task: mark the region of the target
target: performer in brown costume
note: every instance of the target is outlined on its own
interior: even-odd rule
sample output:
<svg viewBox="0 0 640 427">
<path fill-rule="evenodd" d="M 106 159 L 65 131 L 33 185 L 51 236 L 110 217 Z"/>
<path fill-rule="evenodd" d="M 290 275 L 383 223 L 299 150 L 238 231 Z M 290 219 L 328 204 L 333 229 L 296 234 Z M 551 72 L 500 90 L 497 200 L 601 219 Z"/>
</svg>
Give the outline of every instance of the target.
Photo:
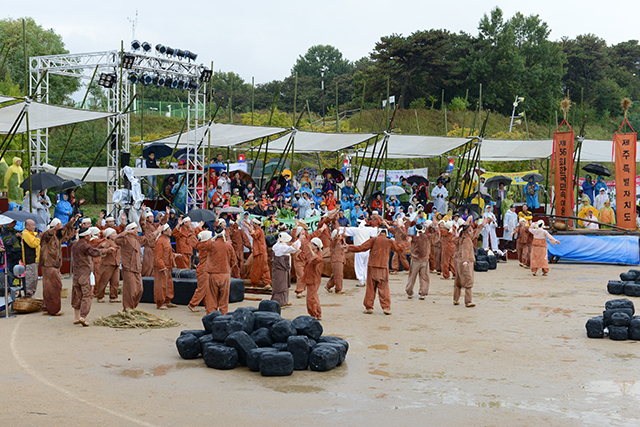
<svg viewBox="0 0 640 427">
<path fill-rule="evenodd" d="M 158 228 L 162 227 L 167 223 L 169 215 L 168 214 L 164 215 L 161 213 L 157 213 L 160 220 L 158 223 L 154 223 L 153 213 L 149 211 L 141 216 L 139 221 L 142 233 L 144 236 L 152 234 Z M 144 246 L 141 275 L 144 277 L 154 275 L 154 250 L 156 241 L 155 240 Z M 146 205 L 142 205 L 143 211 L 144 211 Z"/>
<path fill-rule="evenodd" d="M 173 229 L 172 234 L 175 238 L 176 242 L 176 253 L 182 254 L 182 257 L 176 259 L 176 266 L 180 269 L 189 269 L 191 266 L 191 256 L 193 252 L 192 248 L 188 243 L 188 237 L 193 231 L 191 225 L 191 219 L 187 217 L 185 218 L 180 218 L 175 228 Z"/>
<path fill-rule="evenodd" d="M 388 267 L 390 254 L 391 250 L 399 252 L 404 252 L 408 247 L 413 238 L 407 237 L 407 243 L 402 244 L 394 241 L 388 238 L 388 231 L 386 227 L 382 226 L 377 237 L 369 239 L 364 243 L 358 246 L 350 245 L 347 246 L 347 251 L 352 252 L 362 252 L 370 250 L 370 254 L 367 269 L 367 279 L 365 295 L 363 304 L 365 308 L 364 313 L 369 314 L 373 313 L 373 307 L 377 291 L 384 314 L 391 315 L 391 306 L 389 284 L 389 271 Z"/>
<path fill-rule="evenodd" d="M 72 238 L 75 234 L 75 223 L 80 218 L 80 214 L 77 214 L 63 227 L 59 219 L 54 218 L 49 225 L 49 228 L 41 235 L 41 246 L 39 262 L 43 278 L 43 301 L 42 310 L 44 315 L 60 315 L 64 314 L 61 310 L 61 293 L 62 285 L 60 273 L 60 268 L 62 261 L 61 244 Z"/>
<path fill-rule="evenodd" d="M 168 224 L 164 224 L 161 228 L 154 230 L 154 235 L 159 231 L 155 241 L 155 246 L 153 267 L 154 285 L 154 300 L 158 309 L 165 310 L 171 307 L 177 307 L 171 302 L 174 295 L 174 290 L 172 277 L 171 273 L 175 265 L 175 259 L 184 256 L 181 254 L 176 254 L 172 251 L 170 238 L 172 231 Z M 145 251 L 148 245 L 145 247 Z"/>
<path fill-rule="evenodd" d="M 344 294 L 343 287 L 344 266 L 345 260 L 345 255 L 344 251 L 345 239 L 342 229 L 337 228 L 332 231 L 331 236 L 330 258 L 331 260 L 332 274 L 325 286 L 325 289 L 330 293 L 335 287 L 335 294 Z"/>
<path fill-rule="evenodd" d="M 250 239 L 244 231 L 239 226 L 235 221 L 231 221 L 227 231 L 236 255 L 236 264 L 233 268 L 232 273 L 232 277 L 243 279 L 245 267 L 244 262 L 244 247 L 250 249 L 252 248 Z"/>
<path fill-rule="evenodd" d="M 90 236 L 90 240 L 87 242 L 94 248 L 99 248 L 101 244 L 105 239 L 100 236 L 101 232 L 99 228 L 90 226 L 89 228 Z M 94 284 L 96 285 L 99 283 L 101 270 L 102 256 L 98 256 L 93 258 L 93 262 Z M 93 296 L 97 296 L 97 286 L 93 286 Z"/>
<path fill-rule="evenodd" d="M 408 232 L 403 219 L 399 218 L 393 223 L 396 225 L 392 226 L 387 222 L 385 220 L 385 224 L 394 236 L 396 242 L 401 243 L 405 243 L 408 236 Z M 405 252 L 399 253 L 394 252 L 392 259 L 392 270 L 391 274 L 397 274 L 399 271 L 399 266 L 401 262 L 406 275 L 408 274 L 410 267 L 407 257 Z"/>
<path fill-rule="evenodd" d="M 304 274 L 301 280 L 306 286 L 307 290 L 306 301 L 308 314 L 318 320 L 321 320 L 322 312 L 318 295 L 318 291 L 321 281 L 323 262 L 322 252 L 323 248 L 321 238 L 315 237 L 311 239 L 309 251 L 305 252 L 305 267 Z"/>
<path fill-rule="evenodd" d="M 270 287 L 272 281 L 267 259 L 267 249 L 264 232 L 260 227 L 261 223 L 259 219 L 253 218 L 251 223 L 245 221 L 245 224 L 253 240 L 253 261 L 250 273 L 250 278 L 252 286 L 258 286 L 262 282 L 263 287 Z"/>
<path fill-rule="evenodd" d="M 134 309 L 138 306 L 143 290 L 141 271 L 141 247 L 154 240 L 159 233 L 160 229 L 148 236 L 138 236 L 138 227 L 134 222 L 125 227 L 125 231 L 117 235 L 114 242 L 121 247 L 121 253 L 123 284 L 122 300 L 124 309 Z"/>
<path fill-rule="evenodd" d="M 103 249 L 114 248 L 115 252 L 108 252 L 102 259 L 101 265 L 102 269 L 102 273 L 95 289 L 98 303 L 104 303 L 105 290 L 108 282 L 110 284 L 109 303 L 118 303 L 122 301 L 118 298 L 119 285 L 120 269 L 121 256 L 120 248 L 114 241 L 117 234 L 113 228 L 108 228 L 103 231 L 105 238 L 99 247 Z"/>
<path fill-rule="evenodd" d="M 441 255 L 441 260 L 440 264 L 442 275 L 441 279 L 449 279 L 450 273 L 451 273 L 453 279 L 455 279 L 456 272 L 453 260 L 455 249 L 454 239 L 456 228 L 452 221 L 447 221 L 444 225 L 444 229 L 441 235 L 441 246 L 442 250 Z"/>
<path fill-rule="evenodd" d="M 513 231 L 512 236 L 517 233 L 516 244 L 516 250 L 519 262 L 519 267 L 525 267 L 524 260 L 524 249 L 526 242 L 527 237 L 523 230 L 528 226 L 526 224 L 527 222 L 525 218 L 520 218 L 518 225 Z"/>
<path fill-rule="evenodd" d="M 106 249 L 99 249 L 92 247 L 89 243 L 91 236 L 91 228 L 81 228 L 78 232 L 78 240 L 71 243 L 73 281 L 71 304 L 75 311 L 74 324 L 81 324 L 86 327 L 90 325 L 86 320 L 92 304 L 92 287 L 90 281 L 90 276 L 93 266 L 93 262 L 92 258 L 101 257 L 103 253 L 112 253 L 116 250 L 112 248 Z"/>
<path fill-rule="evenodd" d="M 461 289 L 465 288 L 465 307 L 473 307 L 476 305 L 472 301 L 472 289 L 474 282 L 474 266 L 475 258 L 473 241 L 480 233 L 484 226 L 484 222 L 474 229 L 468 222 L 460 228 L 459 235 L 454 238 L 455 250 L 454 261 L 457 274 L 455 278 L 453 300 L 454 305 L 460 305 L 459 301 L 461 293 Z"/>
<path fill-rule="evenodd" d="M 405 289 L 409 299 L 413 298 L 415 281 L 418 276 L 420 281 L 419 292 L 419 299 L 424 300 L 428 294 L 430 284 L 429 273 L 429 264 L 431 247 L 433 242 L 440 239 L 440 229 L 437 225 L 432 227 L 432 221 L 426 220 L 424 224 L 416 224 L 416 235 L 412 237 L 411 244 L 411 262 L 407 284 Z"/>
<path fill-rule="evenodd" d="M 547 238 L 553 245 L 560 244 L 560 242 L 543 229 L 544 221 L 540 220 L 538 222 L 533 224 L 529 229 L 533 237 L 533 240 L 531 254 L 531 261 L 530 265 L 533 276 L 536 276 L 538 268 L 542 269 L 542 275 L 546 276 L 549 271 L 547 245 Z"/>
<path fill-rule="evenodd" d="M 209 288 L 209 276 L 207 260 L 208 255 L 208 251 L 204 250 L 198 252 L 198 256 L 199 262 L 196 268 L 197 287 L 187 307 L 191 312 L 199 312 L 198 306 L 204 298 L 205 302 L 205 308 L 213 306 L 212 296 L 210 295 Z M 189 235 L 188 240 L 189 243 L 194 249 L 198 242 L 204 242 L 210 240 L 212 237 L 212 233 L 207 230 L 202 230 L 203 223 L 201 222 L 195 230 L 194 233 Z M 219 223 L 224 222 L 223 218 L 218 220 Z"/>
</svg>

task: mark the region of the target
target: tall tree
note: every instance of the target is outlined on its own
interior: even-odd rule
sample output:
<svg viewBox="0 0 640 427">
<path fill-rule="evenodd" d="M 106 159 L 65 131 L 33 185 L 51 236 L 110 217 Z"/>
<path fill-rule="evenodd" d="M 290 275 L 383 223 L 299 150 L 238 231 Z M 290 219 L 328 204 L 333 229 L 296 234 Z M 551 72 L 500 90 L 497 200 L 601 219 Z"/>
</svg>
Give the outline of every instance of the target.
<svg viewBox="0 0 640 427">
<path fill-rule="evenodd" d="M 298 58 L 292 69 L 292 77 L 297 72 L 299 76 L 309 76 L 320 81 L 321 77 L 321 70 L 325 68 L 324 78 L 325 84 L 331 83 L 336 76 L 353 73 L 353 65 L 349 60 L 345 59 L 340 51 L 335 47 L 328 45 L 316 45 L 309 48 L 306 53 Z"/>
</svg>

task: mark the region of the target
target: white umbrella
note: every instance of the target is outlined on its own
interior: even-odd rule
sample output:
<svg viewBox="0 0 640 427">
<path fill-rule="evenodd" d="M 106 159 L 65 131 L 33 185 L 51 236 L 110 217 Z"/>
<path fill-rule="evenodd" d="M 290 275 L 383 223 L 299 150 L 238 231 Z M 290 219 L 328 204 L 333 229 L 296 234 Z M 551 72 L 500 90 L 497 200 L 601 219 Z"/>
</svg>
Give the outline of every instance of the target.
<svg viewBox="0 0 640 427">
<path fill-rule="evenodd" d="M 0 214 L 0 226 L 8 224 L 14 221 L 14 220 L 4 215 Z"/>
<path fill-rule="evenodd" d="M 405 189 L 402 188 L 398 186 L 390 186 L 386 189 L 386 193 L 389 197 L 389 195 L 393 195 L 397 196 L 403 194 L 405 194 Z"/>
</svg>

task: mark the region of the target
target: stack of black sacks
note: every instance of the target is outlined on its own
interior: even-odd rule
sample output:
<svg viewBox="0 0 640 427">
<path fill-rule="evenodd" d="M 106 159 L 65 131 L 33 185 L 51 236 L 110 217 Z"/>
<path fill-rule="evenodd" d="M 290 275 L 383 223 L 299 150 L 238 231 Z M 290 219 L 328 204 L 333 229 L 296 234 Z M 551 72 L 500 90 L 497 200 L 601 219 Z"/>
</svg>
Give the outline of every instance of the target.
<svg viewBox="0 0 640 427">
<path fill-rule="evenodd" d="M 204 330 L 184 330 L 175 342 L 181 358 L 194 359 L 202 355 L 205 363 L 208 367 L 216 369 L 234 369 L 238 364 L 249 367 L 251 371 L 258 371 L 264 376 L 289 376 L 296 370 L 328 371 L 344 363 L 349 346 L 346 340 L 331 336 L 322 336 L 323 328 L 318 320 L 309 316 L 300 316 L 291 321 L 280 316 L 281 308 L 278 302 L 269 300 L 260 301 L 259 307 L 241 307 L 223 316 L 218 310 L 203 317 Z"/>
<path fill-rule="evenodd" d="M 612 280 L 608 282 L 607 289 L 610 294 L 621 295 L 623 294 L 632 297 L 640 297 L 640 270 L 629 270 L 628 272 L 620 274 L 620 280 Z"/>
<path fill-rule="evenodd" d="M 636 340 L 640 340 L 640 316 L 634 316 L 635 310 L 633 302 L 627 299 L 617 299 L 608 301 L 605 305 L 605 310 L 602 315 L 589 319 L 586 324 L 587 337 L 592 338 L 602 338 L 606 335 L 613 340 L 625 340 L 629 339 Z"/>
<path fill-rule="evenodd" d="M 474 271 L 479 272 L 485 272 L 489 270 L 493 270 L 497 268 L 497 257 L 490 250 L 488 254 L 483 248 L 478 248 L 476 253 L 474 267 Z"/>
</svg>

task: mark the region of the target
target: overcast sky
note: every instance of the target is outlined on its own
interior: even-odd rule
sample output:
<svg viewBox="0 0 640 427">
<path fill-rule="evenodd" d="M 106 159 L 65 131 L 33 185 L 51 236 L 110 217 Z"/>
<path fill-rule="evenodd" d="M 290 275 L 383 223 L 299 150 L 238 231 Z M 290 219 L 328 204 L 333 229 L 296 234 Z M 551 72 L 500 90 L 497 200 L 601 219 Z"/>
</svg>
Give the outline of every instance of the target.
<svg viewBox="0 0 640 427">
<path fill-rule="evenodd" d="M 408 0 L 381 1 L 327 0 L 314 2 L 295 0 L 196 1 L 192 2 L 166 1 L 112 0 L 102 1 L 52 0 L 6 1 L 0 10 L 0 17 L 16 19 L 29 15 L 45 28 L 51 28 L 62 37 L 70 53 L 80 53 L 119 49 L 121 39 L 128 50 L 132 37 L 132 25 L 127 18 L 133 19 L 138 9 L 138 18 L 134 36 L 139 40 L 193 51 L 199 54 L 196 62 L 208 65 L 213 61 L 215 70 L 234 71 L 250 84 L 252 76 L 258 84 L 287 77 L 296 59 L 314 45 L 329 44 L 339 49 L 347 59 L 354 61 L 369 54 L 380 37 L 394 33 L 408 35 L 415 31 L 441 27 L 453 32 L 464 31 L 476 35 L 479 20 L 495 6 L 501 7 L 507 19 L 518 11 L 526 15 L 537 14 L 552 30 L 550 38 L 555 41 L 565 36 L 573 38 L 581 34 L 592 33 L 612 44 L 640 38 L 640 34 L 632 21 L 625 25 L 620 19 L 639 16 L 640 3 L 629 1 L 563 1 L 540 0 L 525 2 L 508 2 Z"/>
</svg>

